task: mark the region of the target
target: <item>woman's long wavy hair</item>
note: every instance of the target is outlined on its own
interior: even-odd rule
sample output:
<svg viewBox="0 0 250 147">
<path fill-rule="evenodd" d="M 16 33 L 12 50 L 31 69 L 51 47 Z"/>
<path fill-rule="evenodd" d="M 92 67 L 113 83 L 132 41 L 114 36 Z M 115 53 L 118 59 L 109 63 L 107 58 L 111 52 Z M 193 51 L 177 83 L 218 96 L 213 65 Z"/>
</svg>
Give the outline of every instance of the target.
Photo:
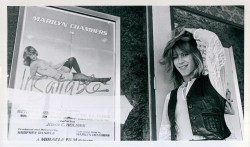
<svg viewBox="0 0 250 147">
<path fill-rule="evenodd" d="M 160 61 L 160 64 L 165 65 L 166 65 L 167 69 L 167 71 L 171 73 L 171 81 L 173 81 L 175 86 L 176 87 L 182 84 L 183 80 L 183 78 L 182 76 L 176 68 L 173 61 L 174 60 L 173 55 L 174 50 L 177 48 L 181 49 L 183 51 L 189 53 L 187 54 L 191 54 L 196 65 L 195 64 L 196 69 L 193 72 L 195 78 L 201 76 L 204 68 L 202 57 L 200 51 L 198 50 L 196 40 L 194 39 L 192 34 L 188 32 L 185 32 L 177 41 L 173 40 L 173 39 L 169 41 L 167 45 L 164 50 L 164 52 Z M 172 42 L 172 45 L 168 45 L 171 44 Z"/>
<path fill-rule="evenodd" d="M 24 51 L 23 56 L 24 61 L 23 59 L 23 61 L 24 65 L 29 66 L 30 66 L 31 62 L 30 56 L 33 54 L 37 54 L 35 55 L 38 56 L 38 53 L 36 49 L 32 46 L 27 46 Z"/>
</svg>

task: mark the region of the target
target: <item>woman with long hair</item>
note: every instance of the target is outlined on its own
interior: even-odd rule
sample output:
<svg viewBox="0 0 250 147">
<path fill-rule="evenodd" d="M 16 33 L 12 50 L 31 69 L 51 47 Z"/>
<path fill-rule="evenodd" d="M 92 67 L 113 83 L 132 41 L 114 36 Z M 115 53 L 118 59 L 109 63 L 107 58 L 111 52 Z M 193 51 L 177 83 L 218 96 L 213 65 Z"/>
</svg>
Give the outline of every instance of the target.
<svg viewBox="0 0 250 147">
<path fill-rule="evenodd" d="M 224 96 L 223 87 L 220 80 L 221 76 L 224 71 L 225 57 L 223 48 L 219 39 L 215 33 L 204 29 L 193 29 L 182 27 L 180 27 L 174 30 L 174 37 L 168 43 L 164 50 L 164 52 L 160 63 L 166 66 L 168 71 L 171 75 L 171 79 L 175 86 L 175 89 L 170 92 L 166 97 L 163 111 L 162 120 L 159 133 L 158 140 L 221 140 L 229 137 L 231 133 L 226 124 L 224 117 L 225 113 L 230 114 L 234 113 L 230 103 Z"/>
</svg>

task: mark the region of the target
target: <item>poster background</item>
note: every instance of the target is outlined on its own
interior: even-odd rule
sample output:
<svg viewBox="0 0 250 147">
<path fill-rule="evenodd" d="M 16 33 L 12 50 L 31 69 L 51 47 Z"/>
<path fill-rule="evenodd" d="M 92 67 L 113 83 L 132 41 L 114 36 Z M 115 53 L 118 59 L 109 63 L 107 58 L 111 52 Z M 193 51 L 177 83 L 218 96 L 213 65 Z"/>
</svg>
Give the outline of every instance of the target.
<svg viewBox="0 0 250 147">
<path fill-rule="evenodd" d="M 77 95 L 72 97 L 68 95 L 48 94 L 18 90 L 8 89 L 8 98 L 13 102 L 12 105 L 8 139 L 11 141 L 49 141 L 53 140 L 62 141 L 114 141 L 115 136 L 114 125 L 115 124 L 114 117 L 114 100 L 108 96 L 94 96 L 81 96 Z"/>
<path fill-rule="evenodd" d="M 83 73 L 89 76 L 94 74 L 95 77 L 111 77 L 111 81 L 108 82 L 109 85 L 101 85 L 109 90 L 109 92 L 98 92 L 91 95 L 113 95 L 114 91 L 114 58 L 114 23 L 77 14 L 73 14 L 69 12 L 65 12 L 50 8 L 34 7 L 28 7 L 24 14 L 24 20 L 22 28 L 20 47 L 15 49 L 19 52 L 17 60 L 16 73 L 15 77 L 10 77 L 15 79 L 14 89 L 18 89 L 24 84 L 22 81 L 24 72 L 25 70 L 25 80 L 29 75 L 29 67 L 23 65 L 23 58 L 22 58 L 25 47 L 30 46 L 35 47 L 38 52 L 38 58 L 51 62 L 55 65 L 71 57 L 75 57 L 76 58 Z M 80 26 L 97 29 L 105 31 L 107 35 L 89 32 L 78 29 Z M 54 24 L 46 23 L 42 21 L 36 21 L 39 17 L 41 19 L 56 21 Z M 57 25 L 60 23 L 64 23 L 64 25 Z M 84 92 L 82 94 L 88 95 L 88 93 Z M 89 87 L 95 85 L 91 83 Z M 46 86 L 45 84 L 40 87 Z M 40 88 L 44 90 L 46 88 Z M 46 84 L 50 81 L 47 81 Z"/>
</svg>

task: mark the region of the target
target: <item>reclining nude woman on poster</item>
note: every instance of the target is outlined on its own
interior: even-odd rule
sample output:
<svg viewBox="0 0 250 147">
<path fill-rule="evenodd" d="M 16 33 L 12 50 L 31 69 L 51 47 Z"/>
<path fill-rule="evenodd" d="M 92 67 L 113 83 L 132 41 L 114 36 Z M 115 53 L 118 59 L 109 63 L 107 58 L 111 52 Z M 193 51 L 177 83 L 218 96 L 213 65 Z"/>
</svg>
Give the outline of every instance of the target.
<svg viewBox="0 0 250 147">
<path fill-rule="evenodd" d="M 226 93 L 222 84 L 225 67 L 224 68 L 225 58 L 224 49 L 217 35 L 210 31 L 203 29 L 195 29 L 181 27 L 174 29 L 175 35 L 168 43 L 164 50 L 163 57 L 160 61 L 160 63 L 166 66 L 171 75 L 171 79 L 174 83 L 175 87 L 166 97 L 164 105 L 162 119 L 159 133 L 158 140 L 222 140 L 228 138 L 231 133 L 225 121 L 224 114 L 229 114 L 234 115 L 234 110 L 231 103 L 226 96 L 228 97 L 230 93 Z"/>
<path fill-rule="evenodd" d="M 30 72 L 31 78 L 36 79 L 40 79 L 42 75 L 44 77 L 50 77 L 56 80 L 61 82 L 64 81 L 72 81 L 91 82 L 100 82 L 104 84 L 106 84 L 106 82 L 110 81 L 111 78 L 96 78 L 93 76 L 88 76 L 82 73 L 79 66 L 77 61 L 75 57 L 71 57 L 64 61 L 56 65 L 52 65 L 46 61 L 41 59 L 37 58 L 38 54 L 37 50 L 33 47 L 31 46 L 27 46 L 24 51 L 23 55 L 24 61 L 24 65 L 29 66 L 30 68 Z M 71 72 L 72 67 L 74 69 L 76 73 Z M 37 76 L 35 75 L 37 74 L 41 75 L 41 76 Z"/>
</svg>

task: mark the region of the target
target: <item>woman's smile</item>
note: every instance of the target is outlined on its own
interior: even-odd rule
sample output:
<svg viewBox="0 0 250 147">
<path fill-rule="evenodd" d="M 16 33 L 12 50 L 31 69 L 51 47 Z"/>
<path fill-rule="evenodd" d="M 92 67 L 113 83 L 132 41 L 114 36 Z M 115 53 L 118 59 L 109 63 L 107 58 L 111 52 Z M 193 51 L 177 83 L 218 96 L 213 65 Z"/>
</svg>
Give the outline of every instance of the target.
<svg viewBox="0 0 250 147">
<path fill-rule="evenodd" d="M 193 72 L 195 69 L 195 63 L 193 59 L 192 55 L 178 48 L 177 47 L 174 51 L 173 55 L 174 65 L 179 72 L 182 76 L 184 80 L 184 81 L 192 79 L 194 75 L 193 76 Z"/>
<path fill-rule="evenodd" d="M 186 69 L 188 65 L 183 65 L 178 67 L 180 68 L 178 69 L 185 70 Z"/>
</svg>

